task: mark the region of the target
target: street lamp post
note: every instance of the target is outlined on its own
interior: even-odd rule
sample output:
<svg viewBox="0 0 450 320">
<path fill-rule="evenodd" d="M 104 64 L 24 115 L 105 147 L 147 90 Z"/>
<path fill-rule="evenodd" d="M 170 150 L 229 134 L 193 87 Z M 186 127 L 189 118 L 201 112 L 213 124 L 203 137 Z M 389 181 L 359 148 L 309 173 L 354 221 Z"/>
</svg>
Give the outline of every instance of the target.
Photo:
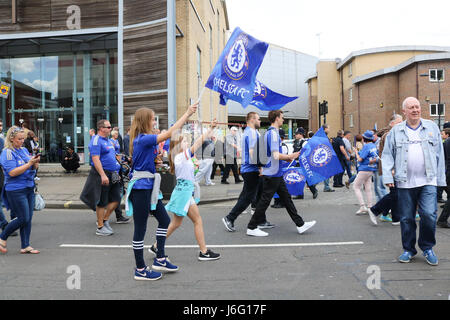
<svg viewBox="0 0 450 320">
<path fill-rule="evenodd" d="M 437 74 L 438 88 L 438 104 L 437 108 L 438 116 L 438 125 L 440 131 L 441 129 L 441 108 L 440 110 L 441 104 L 441 98 L 440 83 L 440 79 L 438 75 Z"/>
<path fill-rule="evenodd" d="M 441 102 L 441 96 L 440 85 L 441 79 L 438 74 L 437 69 L 436 72 L 436 76 L 438 84 L 438 103 L 437 107 L 438 119 L 438 126 L 440 130 L 441 128 L 441 108 L 440 110 Z M 425 74 L 420 74 L 420 76 L 425 77 L 425 76 L 429 77 L 429 73 Z M 445 73 L 445 69 L 442 69 L 442 75 L 443 77 Z M 443 111 L 443 108 L 442 109 Z"/>
</svg>

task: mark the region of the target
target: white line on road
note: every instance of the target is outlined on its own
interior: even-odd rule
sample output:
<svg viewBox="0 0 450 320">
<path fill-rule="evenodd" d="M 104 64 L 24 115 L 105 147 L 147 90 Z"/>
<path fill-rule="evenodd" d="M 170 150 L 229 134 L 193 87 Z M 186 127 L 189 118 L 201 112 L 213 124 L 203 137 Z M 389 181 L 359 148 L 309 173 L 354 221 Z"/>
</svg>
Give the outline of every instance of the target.
<svg viewBox="0 0 450 320">
<path fill-rule="evenodd" d="M 349 242 L 330 242 L 308 243 L 291 243 L 269 244 L 248 244 L 226 245 L 209 245 L 208 243 L 208 248 L 268 248 L 291 247 L 297 247 L 320 246 L 332 246 L 355 245 L 362 245 L 365 243 L 361 241 L 351 241 Z M 74 248 L 97 249 L 102 248 L 107 249 L 111 249 L 132 248 L 132 245 L 101 245 L 79 244 L 61 244 L 60 247 L 63 248 Z M 168 245 L 164 248 L 175 248 L 179 249 L 194 248 L 198 248 L 198 245 Z M 150 246 L 143 246 L 146 248 L 150 248 Z"/>
</svg>

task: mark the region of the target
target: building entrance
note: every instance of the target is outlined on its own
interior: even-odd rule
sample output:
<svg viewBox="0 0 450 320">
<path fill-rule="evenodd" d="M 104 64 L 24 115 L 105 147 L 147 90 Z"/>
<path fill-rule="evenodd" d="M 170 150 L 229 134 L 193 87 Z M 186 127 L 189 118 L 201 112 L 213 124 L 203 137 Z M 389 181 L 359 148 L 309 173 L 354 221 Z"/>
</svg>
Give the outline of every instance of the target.
<svg viewBox="0 0 450 320">
<path fill-rule="evenodd" d="M 67 146 L 71 145 L 80 156 L 81 162 L 87 162 L 88 148 L 90 140 L 89 129 L 96 128 L 96 122 L 101 119 L 108 119 L 114 127 L 118 124 L 117 101 L 117 49 L 63 53 L 48 53 L 39 55 L 0 57 L 0 80 L 11 85 L 8 99 L 0 99 L 0 114 L 4 124 L 5 132 L 11 125 L 20 125 L 32 130 L 39 139 L 43 162 L 59 162 Z"/>
</svg>

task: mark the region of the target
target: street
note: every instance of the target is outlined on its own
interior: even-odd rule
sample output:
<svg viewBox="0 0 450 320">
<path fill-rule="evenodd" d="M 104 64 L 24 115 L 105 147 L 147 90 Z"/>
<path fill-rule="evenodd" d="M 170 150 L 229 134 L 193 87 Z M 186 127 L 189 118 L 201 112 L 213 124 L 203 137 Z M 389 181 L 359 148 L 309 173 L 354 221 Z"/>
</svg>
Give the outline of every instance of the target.
<svg viewBox="0 0 450 320">
<path fill-rule="evenodd" d="M 191 222 L 188 218 L 166 243 L 166 253 L 180 269 L 177 273 L 165 274 L 160 281 L 139 282 L 134 280 L 134 258 L 131 246 L 133 223 L 117 225 L 113 214 L 111 220 L 115 234 L 108 237 L 95 236 L 95 216 L 90 210 L 48 209 L 34 213 L 31 245 L 42 252 L 38 255 L 21 255 L 19 237 L 8 238 L 8 253 L 0 256 L 0 299 L 120 299 L 209 300 L 213 299 L 236 300 L 300 300 L 304 299 L 325 300 L 335 299 L 356 300 L 400 300 L 427 299 L 448 300 L 450 293 L 450 233 L 448 229 L 437 229 L 435 251 L 439 258 L 439 266 L 433 267 L 428 265 L 420 252 L 409 264 L 400 264 L 396 259 L 402 252 L 399 226 L 393 226 L 389 223 L 380 222 L 374 227 L 367 216 L 356 216 L 356 199 L 352 190 L 340 189 L 333 193 L 323 193 L 319 185 L 320 195 L 315 201 L 308 190 L 304 200 L 293 200 L 305 221 L 317 220 L 316 226 L 300 235 L 284 209 L 268 208 L 267 219 L 277 227 L 268 231 L 270 236 L 261 238 L 249 237 L 245 233 L 250 214 L 244 213 L 235 221 L 236 233 L 230 233 L 225 230 L 221 220 L 234 205 L 234 201 L 199 206 L 203 220 L 207 246 L 222 255 L 220 260 L 208 262 L 197 261 L 198 251 Z M 156 220 L 150 217 L 145 242 L 145 260 L 151 265 L 153 257 L 146 249 L 155 240 Z"/>
</svg>

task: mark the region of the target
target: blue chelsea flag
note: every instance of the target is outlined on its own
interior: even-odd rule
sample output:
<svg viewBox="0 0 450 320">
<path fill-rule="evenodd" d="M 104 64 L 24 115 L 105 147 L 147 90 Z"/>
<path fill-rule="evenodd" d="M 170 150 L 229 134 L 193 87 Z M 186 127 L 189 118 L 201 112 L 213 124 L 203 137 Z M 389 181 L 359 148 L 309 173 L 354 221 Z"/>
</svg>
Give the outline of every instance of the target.
<svg viewBox="0 0 450 320">
<path fill-rule="evenodd" d="M 305 177 L 302 172 L 301 168 L 297 167 L 290 167 L 292 168 L 287 168 L 283 169 L 284 175 L 283 173 L 283 178 L 288 191 L 291 195 L 296 196 L 303 195 L 305 183 Z"/>
<path fill-rule="evenodd" d="M 268 48 L 268 44 L 260 41 L 245 33 L 240 28 L 236 28 L 233 32 L 217 62 L 205 86 L 224 95 L 225 100 L 230 99 L 235 101 L 245 107 L 252 101 L 255 88 L 256 76 Z"/>
<path fill-rule="evenodd" d="M 249 103 L 252 105 L 263 111 L 269 111 L 281 109 L 285 105 L 290 102 L 298 98 L 299 97 L 288 97 L 275 92 L 266 87 L 264 84 L 257 80 L 256 79 L 256 83 L 253 100 Z"/>
<path fill-rule="evenodd" d="M 312 138 L 302 148 L 299 159 L 303 173 L 309 185 L 314 185 L 322 181 L 339 173 L 343 172 L 343 170 L 339 160 L 336 155 L 323 128 L 320 128 Z"/>
<path fill-rule="evenodd" d="M 267 111 L 276 110 L 280 109 L 288 103 L 298 98 L 299 97 L 288 97 L 275 92 L 271 90 L 260 81 L 256 80 L 254 93 L 253 100 L 249 103 L 252 105 L 263 111 Z M 228 100 L 223 94 L 220 94 L 220 105 L 226 105 Z"/>
</svg>

